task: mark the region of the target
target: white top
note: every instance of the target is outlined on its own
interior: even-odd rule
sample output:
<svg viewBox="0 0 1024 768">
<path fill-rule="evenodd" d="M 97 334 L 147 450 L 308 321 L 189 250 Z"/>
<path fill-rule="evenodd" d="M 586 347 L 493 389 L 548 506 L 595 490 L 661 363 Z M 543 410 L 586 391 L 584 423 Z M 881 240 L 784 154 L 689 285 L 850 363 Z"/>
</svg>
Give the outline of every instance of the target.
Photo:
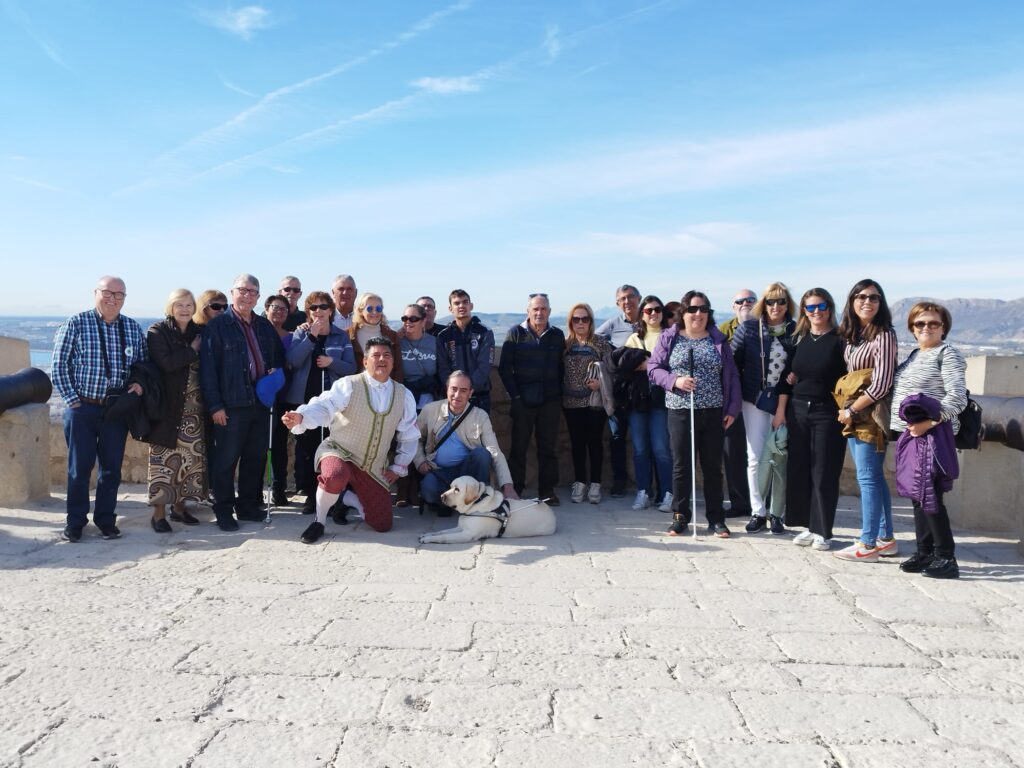
<svg viewBox="0 0 1024 768">
<path fill-rule="evenodd" d="M 343 316 L 340 312 L 336 311 L 333 323 L 335 327 L 343 331 L 348 331 L 352 324 L 352 315 L 347 316 Z"/>
<path fill-rule="evenodd" d="M 304 417 L 302 422 L 290 430 L 294 434 L 300 434 L 310 429 L 328 427 L 335 413 L 346 410 L 352 397 L 353 387 L 350 377 L 344 377 L 334 382 L 330 389 L 313 398 L 306 404 L 300 406 L 295 410 Z M 414 456 L 420 435 L 416 423 L 417 414 L 413 394 L 405 388 L 404 397 L 404 411 L 396 431 L 398 442 L 395 460 L 390 469 L 403 476 Z M 377 381 L 364 371 L 362 375 L 367 383 L 373 410 L 379 414 L 385 412 L 391 402 L 394 382 L 389 378 L 383 383 Z"/>
</svg>

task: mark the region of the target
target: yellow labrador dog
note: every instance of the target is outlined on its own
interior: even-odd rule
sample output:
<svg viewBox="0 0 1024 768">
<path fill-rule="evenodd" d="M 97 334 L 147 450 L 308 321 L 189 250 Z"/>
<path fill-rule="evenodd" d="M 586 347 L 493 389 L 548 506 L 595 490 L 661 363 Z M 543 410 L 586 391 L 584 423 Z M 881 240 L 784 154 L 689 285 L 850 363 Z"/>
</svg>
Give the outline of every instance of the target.
<svg viewBox="0 0 1024 768">
<path fill-rule="evenodd" d="M 441 495 L 442 502 L 460 512 L 457 527 L 436 532 L 423 534 L 419 537 L 420 543 L 464 543 L 486 538 L 543 536 L 553 534 L 556 529 L 556 521 L 554 513 L 546 503 L 534 500 L 505 500 L 502 493 L 470 476 L 461 476 L 453 481 L 448 491 Z"/>
</svg>

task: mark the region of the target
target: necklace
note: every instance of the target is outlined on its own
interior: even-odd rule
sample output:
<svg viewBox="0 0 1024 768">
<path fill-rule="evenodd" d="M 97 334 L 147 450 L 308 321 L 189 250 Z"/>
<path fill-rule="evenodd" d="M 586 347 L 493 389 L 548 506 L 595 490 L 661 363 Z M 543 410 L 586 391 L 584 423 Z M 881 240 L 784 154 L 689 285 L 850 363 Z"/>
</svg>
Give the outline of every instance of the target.
<svg viewBox="0 0 1024 768">
<path fill-rule="evenodd" d="M 810 336 L 813 342 L 817 342 L 822 338 L 828 335 L 828 331 L 820 334 L 814 334 L 813 332 L 809 332 L 809 336 Z"/>
</svg>

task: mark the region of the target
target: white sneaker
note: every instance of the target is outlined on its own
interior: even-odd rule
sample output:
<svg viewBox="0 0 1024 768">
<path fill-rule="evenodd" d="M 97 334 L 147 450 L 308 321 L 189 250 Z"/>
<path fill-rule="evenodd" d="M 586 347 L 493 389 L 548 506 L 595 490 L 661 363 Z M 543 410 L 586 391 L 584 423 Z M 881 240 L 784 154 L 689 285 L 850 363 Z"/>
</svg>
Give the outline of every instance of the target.
<svg viewBox="0 0 1024 768">
<path fill-rule="evenodd" d="M 899 548 L 897 540 L 894 538 L 888 540 L 880 538 L 876 540 L 875 548 L 880 557 L 893 557 L 899 555 Z"/>
<path fill-rule="evenodd" d="M 833 555 L 840 559 L 858 562 L 878 562 L 879 556 L 878 550 L 874 547 L 868 547 L 858 540 L 851 545 L 841 550 L 834 552 Z"/>
<path fill-rule="evenodd" d="M 673 496 L 672 492 L 666 492 L 661 503 L 658 508 L 659 511 L 665 513 L 672 513 Z"/>
<path fill-rule="evenodd" d="M 805 531 L 797 535 L 793 540 L 793 544 L 800 546 L 810 546 L 815 536 L 816 535 L 809 531 Z"/>
<path fill-rule="evenodd" d="M 592 504 L 599 504 L 601 500 L 601 488 L 599 483 L 590 483 L 587 492 L 587 499 Z"/>
<path fill-rule="evenodd" d="M 642 490 L 638 490 L 634 501 L 632 505 L 632 510 L 642 510 L 647 509 L 650 505 L 650 500 L 646 491 Z"/>
<path fill-rule="evenodd" d="M 815 534 L 810 545 L 812 549 L 819 551 L 828 551 L 831 547 L 832 539 L 824 539 L 823 536 Z"/>
<path fill-rule="evenodd" d="M 574 503 L 580 503 L 583 501 L 586 490 L 585 484 L 581 482 L 574 482 L 571 487 L 571 501 Z"/>
</svg>

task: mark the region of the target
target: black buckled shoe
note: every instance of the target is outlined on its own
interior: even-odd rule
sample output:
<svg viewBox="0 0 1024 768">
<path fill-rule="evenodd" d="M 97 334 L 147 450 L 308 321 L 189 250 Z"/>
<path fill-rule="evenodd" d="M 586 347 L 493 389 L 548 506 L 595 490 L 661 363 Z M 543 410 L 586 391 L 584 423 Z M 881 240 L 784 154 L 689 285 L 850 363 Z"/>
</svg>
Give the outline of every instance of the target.
<svg viewBox="0 0 1024 768">
<path fill-rule="evenodd" d="M 300 538 L 301 541 L 306 544 L 312 544 L 318 541 L 323 535 L 325 531 L 324 525 L 318 522 L 312 522 L 302 534 Z"/>
<path fill-rule="evenodd" d="M 958 564 L 955 558 L 947 558 L 935 557 L 927 567 L 922 572 L 925 577 L 940 579 L 959 579 L 959 571 Z"/>
<path fill-rule="evenodd" d="M 901 571 L 908 573 L 920 573 L 931 564 L 934 559 L 932 554 L 915 553 L 910 557 L 902 562 L 899 567 Z"/>
<path fill-rule="evenodd" d="M 751 533 L 755 533 L 763 530 L 766 526 L 766 518 L 762 516 L 752 515 L 745 527 L 746 532 Z"/>
</svg>

